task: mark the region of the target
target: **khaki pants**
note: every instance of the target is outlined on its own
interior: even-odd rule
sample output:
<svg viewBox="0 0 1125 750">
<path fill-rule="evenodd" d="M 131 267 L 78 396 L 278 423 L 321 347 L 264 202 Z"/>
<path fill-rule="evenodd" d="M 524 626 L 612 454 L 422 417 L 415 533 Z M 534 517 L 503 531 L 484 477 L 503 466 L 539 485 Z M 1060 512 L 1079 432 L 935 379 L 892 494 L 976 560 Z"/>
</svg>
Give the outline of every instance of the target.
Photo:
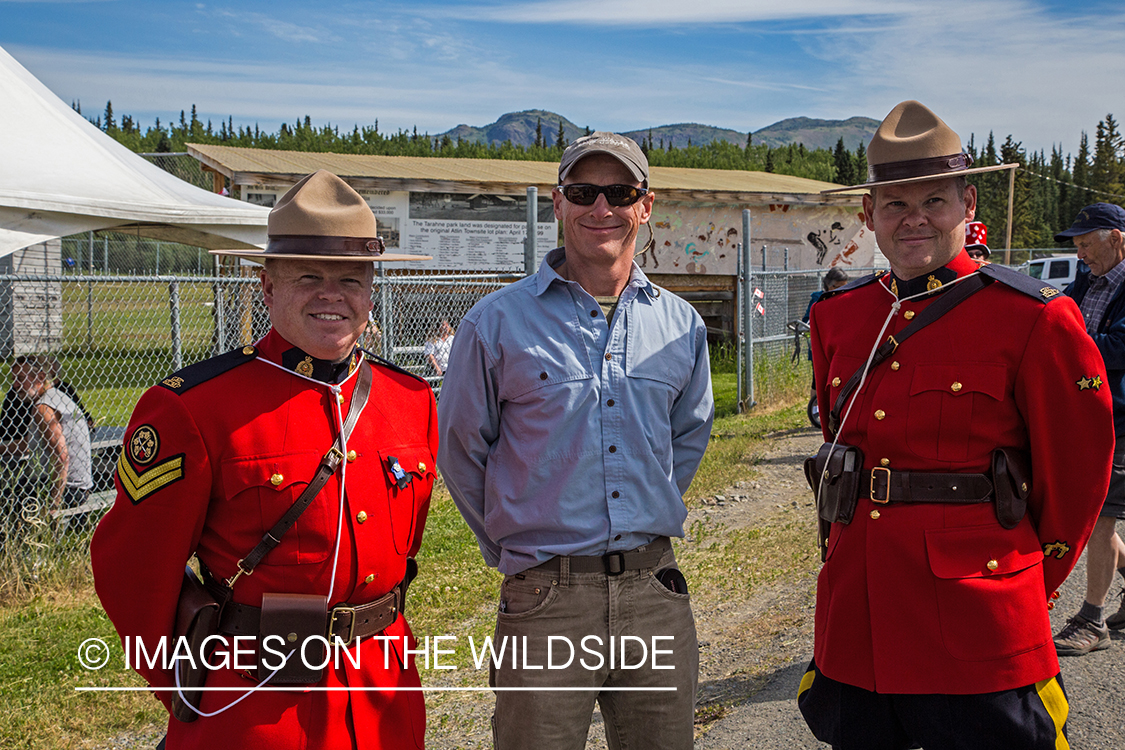
<svg viewBox="0 0 1125 750">
<path fill-rule="evenodd" d="M 492 666 L 489 683 L 495 688 L 581 688 L 576 690 L 498 690 L 493 721 L 494 744 L 498 750 L 581 750 L 585 745 L 595 701 L 601 706 L 610 750 L 691 748 L 698 669 L 698 648 L 689 595 L 672 593 L 653 574 L 676 563 L 670 548 L 655 568 L 609 576 L 602 573 L 570 574 L 568 559 L 561 558 L 558 572 L 533 569 L 505 578 L 501 590 L 501 606 L 495 633 L 496 652 L 505 644 L 504 658 Z M 661 691 L 618 691 L 613 688 L 675 688 Z"/>
</svg>

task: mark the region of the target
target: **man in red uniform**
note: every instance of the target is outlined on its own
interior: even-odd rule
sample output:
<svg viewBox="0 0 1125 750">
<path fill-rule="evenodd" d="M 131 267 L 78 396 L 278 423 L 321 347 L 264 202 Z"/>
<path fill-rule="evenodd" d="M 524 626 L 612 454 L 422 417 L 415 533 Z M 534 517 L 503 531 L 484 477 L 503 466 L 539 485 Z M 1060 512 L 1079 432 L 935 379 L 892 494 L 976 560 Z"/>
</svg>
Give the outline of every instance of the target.
<svg viewBox="0 0 1125 750">
<path fill-rule="evenodd" d="M 371 690 L 420 686 L 413 661 L 400 658 L 413 639 L 401 611 L 411 559 L 419 549 L 434 477 L 437 431 L 434 397 L 425 382 L 389 364 L 372 359 L 355 346 L 371 311 L 372 260 L 404 260 L 383 253 L 374 218 L 361 196 L 336 176 L 322 170 L 299 181 L 270 213 L 267 251 L 237 254 L 263 260 L 262 287 L 273 328 L 255 344 L 185 368 L 144 393 L 132 416 L 117 467 L 117 501 L 96 530 L 91 550 L 97 592 L 137 668 L 167 708 L 172 706 L 175 678 L 167 663 L 138 660 L 137 642 L 149 653 L 171 636 L 186 563 L 194 553 L 212 589 L 233 591 L 218 624 L 223 639 L 209 660 L 206 687 L 235 691 L 204 691 L 185 722 L 170 718 L 166 748 L 422 748 L 425 706 L 420 692 Z M 265 597 L 285 605 L 293 594 L 320 596 L 323 628 L 311 634 L 350 644 L 307 684 L 280 688 L 270 663 L 258 671 L 255 646 L 275 611 L 262 609 Z M 323 488 L 255 568 L 245 559 L 295 502 L 323 464 L 331 467 Z M 239 659 L 234 637 L 250 637 Z M 360 405 L 359 417 L 349 431 L 343 425 Z M 314 647 L 307 661 L 320 662 Z"/>
<path fill-rule="evenodd" d="M 965 223 L 974 217 L 977 190 L 964 182 L 971 163 L 955 133 L 926 107 L 912 101 L 897 105 L 882 123 L 868 149 L 870 176 L 863 214 L 892 270 L 858 280 L 814 304 L 810 320 L 818 401 L 825 407 L 825 439 L 860 449 L 853 476 L 828 462 L 830 474 L 857 479 L 859 489 L 849 494 L 821 481 L 822 514 L 831 520 L 817 590 L 814 659 L 799 688 L 799 705 L 814 735 L 838 748 L 1064 748 L 1067 706 L 1048 618 L 1049 596 L 1063 582 L 1081 553 L 1105 496 L 1114 437 L 1103 360 L 1088 338 L 1077 306 L 1055 289 L 1005 268 L 973 261 L 965 252 Z M 835 513 L 823 501 L 834 492 L 855 504 Z M 938 317 L 930 308 L 940 309 L 976 289 Z M 886 345 L 870 364 L 875 345 Z"/>
</svg>

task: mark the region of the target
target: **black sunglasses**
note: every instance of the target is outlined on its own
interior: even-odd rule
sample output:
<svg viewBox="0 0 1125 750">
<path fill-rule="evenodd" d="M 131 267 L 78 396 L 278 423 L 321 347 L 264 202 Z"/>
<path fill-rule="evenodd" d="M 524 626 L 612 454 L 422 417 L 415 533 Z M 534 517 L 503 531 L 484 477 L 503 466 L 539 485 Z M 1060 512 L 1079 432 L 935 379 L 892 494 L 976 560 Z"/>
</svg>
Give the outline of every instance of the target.
<svg viewBox="0 0 1125 750">
<path fill-rule="evenodd" d="M 604 194 L 609 205 L 616 207 L 631 206 L 648 193 L 648 189 L 622 184 L 608 185 L 604 186 L 589 184 L 558 185 L 558 189 L 569 202 L 579 205 L 586 206 L 594 204 L 599 194 Z"/>
</svg>

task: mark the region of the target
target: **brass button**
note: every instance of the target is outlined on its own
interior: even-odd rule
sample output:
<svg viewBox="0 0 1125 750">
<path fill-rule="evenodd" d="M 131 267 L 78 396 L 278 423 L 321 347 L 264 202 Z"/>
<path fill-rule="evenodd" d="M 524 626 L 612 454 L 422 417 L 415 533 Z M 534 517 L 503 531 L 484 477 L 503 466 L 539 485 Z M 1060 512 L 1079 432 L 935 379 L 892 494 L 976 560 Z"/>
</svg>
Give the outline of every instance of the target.
<svg viewBox="0 0 1125 750">
<path fill-rule="evenodd" d="M 963 385 L 959 382 L 954 382 L 951 386 L 951 390 L 956 393 L 963 389 Z"/>
<path fill-rule="evenodd" d="M 873 510 L 870 512 L 870 516 L 873 520 L 877 520 L 880 516 L 881 515 L 879 511 L 877 510 Z"/>
<path fill-rule="evenodd" d="M 1027 492 L 1028 490 L 1028 486 L 1026 482 L 1025 482 L 1021 484 L 1021 491 L 1023 492 Z"/>
<path fill-rule="evenodd" d="M 427 465 L 423 462 L 419 462 L 418 465 L 418 471 L 424 474 L 427 470 Z"/>
<path fill-rule="evenodd" d="M 291 643 L 295 643 L 298 639 L 298 635 L 294 632 L 287 633 L 287 640 Z"/>
<path fill-rule="evenodd" d="M 255 350 L 253 346 L 246 346 L 242 351 L 243 354 L 247 356 L 254 354 Z"/>
<path fill-rule="evenodd" d="M 353 462 L 357 459 L 357 454 L 354 449 L 350 449 L 346 455 L 346 460 L 349 462 Z"/>
<path fill-rule="evenodd" d="M 606 355 L 605 353 L 605 359 L 608 361 L 612 360 L 612 355 L 611 353 L 607 353 Z"/>
<path fill-rule="evenodd" d="M 374 574 L 370 574 L 364 579 L 366 584 L 367 582 L 368 584 L 372 583 L 375 579 L 375 575 Z"/>
<path fill-rule="evenodd" d="M 915 316 L 915 312 L 909 310 L 904 312 L 904 318 L 907 320 L 912 320 Z"/>
<path fill-rule="evenodd" d="M 356 518 L 357 522 L 361 524 L 367 520 L 368 516 L 365 511 L 361 511 L 357 513 Z"/>
<path fill-rule="evenodd" d="M 994 559 L 988 561 L 986 567 L 991 571 L 995 571 L 999 566 L 998 561 Z"/>
<path fill-rule="evenodd" d="M 901 366 L 899 362 L 897 361 L 893 361 L 891 365 L 891 369 L 894 371 L 898 371 L 899 370 Z"/>
<path fill-rule="evenodd" d="M 841 379 L 839 377 L 835 377 L 830 384 L 834 387 L 839 387 L 841 383 Z"/>
<path fill-rule="evenodd" d="M 284 480 L 283 475 L 279 473 L 275 473 L 270 477 L 270 481 L 273 486 L 279 486 Z"/>
<path fill-rule="evenodd" d="M 337 398 L 339 405 L 343 405 L 345 400 L 343 395 L 341 394 L 337 394 Z"/>
<path fill-rule="evenodd" d="M 889 466 L 890 462 L 891 461 L 887 458 L 881 458 L 880 460 L 880 464 L 884 467 Z"/>
<path fill-rule="evenodd" d="M 874 415 L 877 420 L 883 420 L 886 415 L 884 411 L 880 409 L 875 411 Z"/>
</svg>

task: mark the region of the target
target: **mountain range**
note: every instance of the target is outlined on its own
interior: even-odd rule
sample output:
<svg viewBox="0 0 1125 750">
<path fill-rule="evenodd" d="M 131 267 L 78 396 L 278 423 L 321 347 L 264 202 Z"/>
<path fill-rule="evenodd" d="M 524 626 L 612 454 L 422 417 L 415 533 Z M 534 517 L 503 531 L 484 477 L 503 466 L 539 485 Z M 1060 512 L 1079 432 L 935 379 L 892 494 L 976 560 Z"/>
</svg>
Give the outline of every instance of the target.
<svg viewBox="0 0 1125 750">
<path fill-rule="evenodd" d="M 842 136 L 846 148 L 854 151 L 860 143 L 867 144 L 880 122 L 868 117 L 857 116 L 844 120 L 827 120 L 804 117 L 788 118 L 751 133 L 751 143 L 778 147 L 799 143 L 810 149 L 824 148 L 833 149 Z M 436 137 L 449 136 L 451 140 L 487 143 L 503 143 L 506 139 L 515 145 L 530 146 L 535 143 L 537 126 L 541 130 L 543 141 L 549 145 L 556 143 L 560 125 L 567 144 L 585 134 L 588 128 L 578 126 L 564 116 L 545 110 L 528 110 L 501 115 L 494 123 L 479 127 L 462 124 Z M 689 144 L 704 145 L 718 139 L 745 146 L 748 133 L 696 123 L 680 123 L 624 132 L 639 143 L 650 138 L 653 145 L 685 147 Z"/>
</svg>

